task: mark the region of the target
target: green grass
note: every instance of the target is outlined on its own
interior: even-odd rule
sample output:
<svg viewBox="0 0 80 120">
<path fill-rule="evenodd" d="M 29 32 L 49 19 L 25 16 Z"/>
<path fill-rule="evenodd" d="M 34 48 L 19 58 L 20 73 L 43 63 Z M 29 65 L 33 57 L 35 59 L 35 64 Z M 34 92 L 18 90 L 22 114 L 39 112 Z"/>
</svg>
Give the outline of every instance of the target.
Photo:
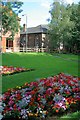
<svg viewBox="0 0 80 120">
<path fill-rule="evenodd" d="M 4 65 L 20 67 L 31 68 L 35 69 L 35 71 L 25 72 L 24 72 L 17 74 L 5 76 L 2 77 L 2 89 L 3 87 L 2 91 L 4 92 L 9 88 L 13 88 L 17 86 L 17 85 L 20 86 L 24 84 L 25 82 L 29 82 L 34 81 L 41 78 L 46 77 L 53 76 L 61 72 L 68 73 L 75 76 L 80 76 L 79 72 L 78 71 L 78 63 L 74 61 L 67 61 L 61 58 L 57 57 L 56 57 L 53 55 L 52 55 L 45 53 L 12 53 L 14 54 L 10 53 L 7 53 L 2 55 L 2 64 Z M 67 56 L 70 57 L 70 55 Z"/>
<path fill-rule="evenodd" d="M 62 116 L 62 117 L 57 120 L 80 120 L 80 111 L 76 111 L 78 112 L 75 112 L 71 114 Z"/>
<path fill-rule="evenodd" d="M 58 56 L 63 58 L 67 60 L 70 60 L 78 62 L 80 58 L 80 56 L 78 55 L 69 54 L 65 54 L 53 53 L 54 56 Z"/>
</svg>

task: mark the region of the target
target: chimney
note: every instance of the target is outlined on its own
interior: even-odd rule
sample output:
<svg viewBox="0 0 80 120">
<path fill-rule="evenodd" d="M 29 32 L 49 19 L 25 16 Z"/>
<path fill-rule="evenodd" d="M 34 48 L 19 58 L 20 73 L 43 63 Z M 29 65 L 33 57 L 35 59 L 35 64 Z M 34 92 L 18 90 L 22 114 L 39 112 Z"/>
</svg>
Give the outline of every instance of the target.
<svg viewBox="0 0 80 120">
<path fill-rule="evenodd" d="M 26 29 L 26 24 L 23 24 L 23 32 L 27 32 L 26 31 L 27 27 Z"/>
</svg>

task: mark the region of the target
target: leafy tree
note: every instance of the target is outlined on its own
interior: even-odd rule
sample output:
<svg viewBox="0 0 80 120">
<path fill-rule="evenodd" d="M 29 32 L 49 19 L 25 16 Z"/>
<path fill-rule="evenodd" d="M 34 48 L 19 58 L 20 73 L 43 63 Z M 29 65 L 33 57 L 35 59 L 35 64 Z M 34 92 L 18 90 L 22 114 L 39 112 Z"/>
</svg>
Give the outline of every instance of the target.
<svg viewBox="0 0 80 120">
<path fill-rule="evenodd" d="M 12 39 L 13 41 L 15 33 L 18 32 L 20 26 L 19 25 L 19 19 L 18 14 L 22 12 L 22 11 L 21 7 L 23 3 L 21 2 L 1 2 L 0 8 L 0 12 L 2 16 L 2 24 L 3 34 L 6 34 L 9 30 L 11 33 L 8 39 Z"/>
<path fill-rule="evenodd" d="M 71 39 L 72 43 L 72 51 L 75 52 L 79 52 L 80 48 L 80 1 L 79 3 L 74 5 L 74 4 L 71 6 L 72 8 L 71 20 L 74 22 L 75 26 L 72 32 L 72 41 Z"/>
<path fill-rule="evenodd" d="M 51 21 L 49 27 L 49 35 L 51 46 L 50 45 L 51 49 L 57 49 L 55 48 L 59 47 L 60 42 L 60 38 L 59 40 L 60 36 L 59 24 L 61 16 L 60 15 L 60 3 L 58 2 L 54 2 L 52 6 L 52 8 L 50 12 L 51 16 Z M 59 19 L 59 17 L 60 17 L 60 18 Z"/>
<path fill-rule="evenodd" d="M 68 45 L 68 41 L 71 39 L 72 35 L 72 32 L 71 32 L 74 27 L 74 22 L 70 20 L 71 12 L 70 7 L 68 4 L 67 6 L 63 4 L 65 3 L 61 2 L 63 3 L 59 2 L 54 2 L 53 4 L 50 12 L 51 16 L 51 20 L 49 26 L 50 30 L 49 28 L 49 36 L 51 45 L 51 49 L 59 49 L 60 51 L 60 46 L 61 42 L 63 44 L 63 48 L 66 49 L 69 44 Z"/>
</svg>

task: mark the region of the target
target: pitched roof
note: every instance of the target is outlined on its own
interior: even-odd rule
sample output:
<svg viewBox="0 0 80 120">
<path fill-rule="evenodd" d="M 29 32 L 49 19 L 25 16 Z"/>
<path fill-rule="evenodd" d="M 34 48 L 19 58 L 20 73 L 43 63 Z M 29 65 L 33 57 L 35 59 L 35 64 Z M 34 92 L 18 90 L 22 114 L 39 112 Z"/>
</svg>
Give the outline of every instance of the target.
<svg viewBox="0 0 80 120">
<path fill-rule="evenodd" d="M 36 33 L 47 33 L 48 27 L 48 25 L 37 25 L 39 26 L 27 28 L 27 31 L 26 32 L 21 32 L 21 34 L 25 34 L 27 32 L 27 34 Z"/>
</svg>

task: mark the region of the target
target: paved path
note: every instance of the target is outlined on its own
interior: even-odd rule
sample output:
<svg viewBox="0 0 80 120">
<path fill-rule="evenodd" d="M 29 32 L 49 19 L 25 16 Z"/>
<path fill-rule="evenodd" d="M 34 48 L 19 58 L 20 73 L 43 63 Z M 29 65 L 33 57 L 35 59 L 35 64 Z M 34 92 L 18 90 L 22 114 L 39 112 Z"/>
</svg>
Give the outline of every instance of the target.
<svg viewBox="0 0 80 120">
<path fill-rule="evenodd" d="M 80 60 L 74 60 L 67 58 L 62 57 L 58 55 L 52 55 L 55 57 L 61 58 L 67 61 L 78 62 L 79 64 Z"/>
</svg>

